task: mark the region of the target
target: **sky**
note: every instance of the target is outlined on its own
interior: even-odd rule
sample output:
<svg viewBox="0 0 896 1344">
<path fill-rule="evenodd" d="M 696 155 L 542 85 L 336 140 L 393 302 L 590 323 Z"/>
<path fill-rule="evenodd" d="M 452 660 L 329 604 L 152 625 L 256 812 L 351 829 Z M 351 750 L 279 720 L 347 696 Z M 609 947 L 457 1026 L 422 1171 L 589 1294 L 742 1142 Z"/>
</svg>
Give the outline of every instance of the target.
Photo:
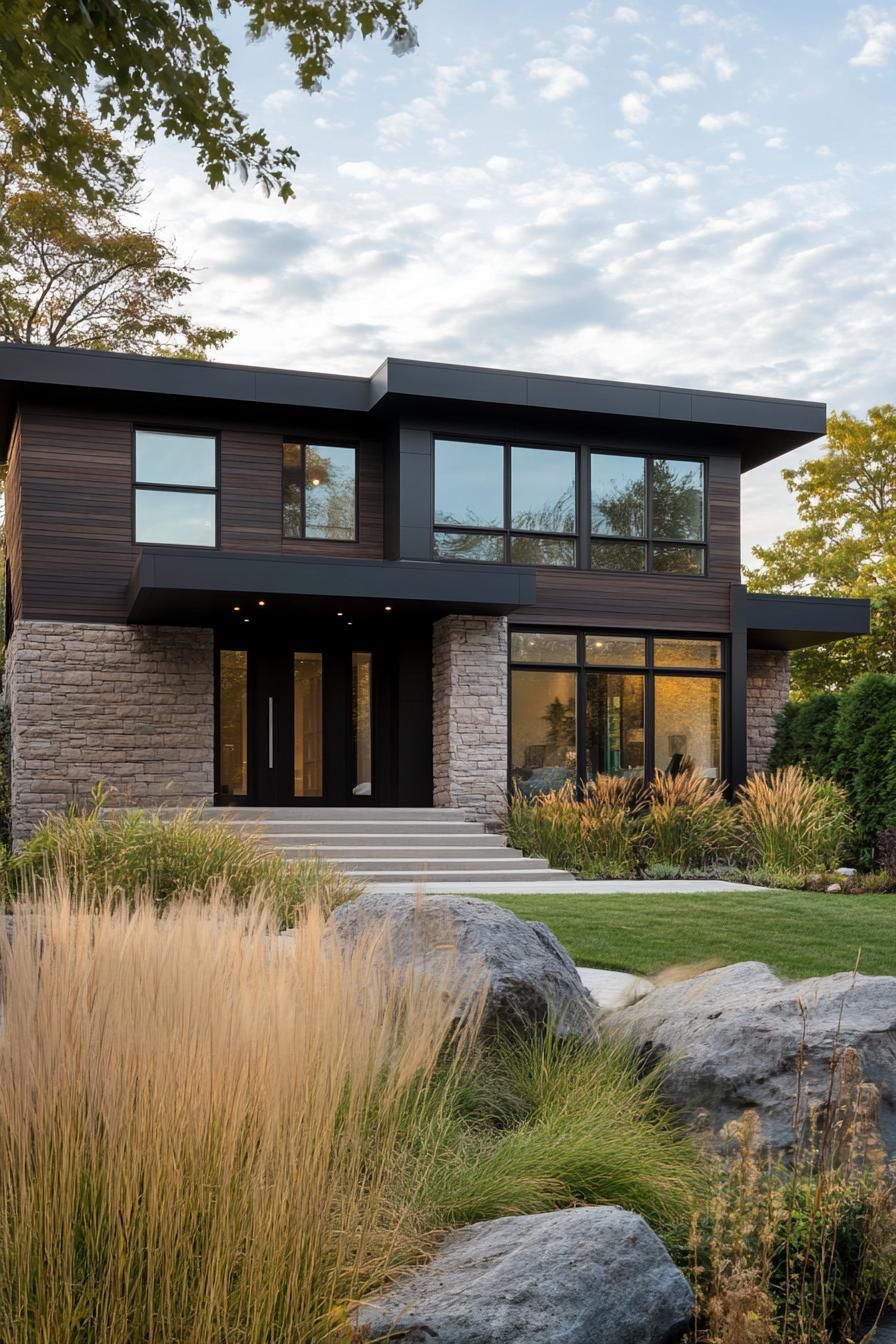
<svg viewBox="0 0 896 1344">
<path fill-rule="evenodd" d="M 145 158 L 149 197 L 143 209 L 199 273 L 190 308 L 196 319 L 236 328 L 236 337 L 217 357 L 234 362 L 369 375 L 386 355 L 820 400 L 856 414 L 896 397 L 896 6 L 812 0 L 737 3 L 566 4 L 561 0 L 424 0 L 415 18 L 420 46 L 399 60 L 383 42 L 354 40 L 338 51 L 331 77 L 317 94 L 300 92 L 279 39 L 245 45 L 238 8 L 222 30 L 232 47 L 241 107 L 279 143 L 301 150 L 293 202 L 267 199 L 253 186 L 208 190 L 187 147 L 161 142 Z M 744 558 L 797 522 L 780 470 L 820 450 L 816 444 L 744 477 Z"/>
</svg>

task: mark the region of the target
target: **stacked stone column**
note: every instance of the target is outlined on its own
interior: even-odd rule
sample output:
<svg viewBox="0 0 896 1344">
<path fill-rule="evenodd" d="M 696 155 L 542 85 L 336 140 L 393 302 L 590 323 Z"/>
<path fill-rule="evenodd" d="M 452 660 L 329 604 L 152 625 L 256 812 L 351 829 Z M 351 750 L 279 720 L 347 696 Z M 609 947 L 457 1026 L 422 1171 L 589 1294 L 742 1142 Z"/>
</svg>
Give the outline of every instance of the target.
<svg viewBox="0 0 896 1344">
<path fill-rule="evenodd" d="M 790 687 L 790 655 L 785 651 L 749 649 L 747 660 L 747 770 L 750 775 L 765 769 L 775 734 L 775 718 L 789 699 Z"/>
<path fill-rule="evenodd" d="M 506 791 L 508 720 L 507 625 L 504 617 L 451 615 L 433 624 L 433 757 L 435 806 L 464 808 L 474 819 L 489 821 L 498 815 Z"/>
<path fill-rule="evenodd" d="M 16 841 L 26 838 L 48 810 L 58 810 L 74 800 L 85 800 L 101 778 L 111 792 L 110 804 L 150 807 L 212 802 L 214 782 L 213 635 L 208 629 L 23 621 L 16 624 L 7 650 L 4 695 L 12 716 L 11 756 L 13 833 Z"/>
</svg>

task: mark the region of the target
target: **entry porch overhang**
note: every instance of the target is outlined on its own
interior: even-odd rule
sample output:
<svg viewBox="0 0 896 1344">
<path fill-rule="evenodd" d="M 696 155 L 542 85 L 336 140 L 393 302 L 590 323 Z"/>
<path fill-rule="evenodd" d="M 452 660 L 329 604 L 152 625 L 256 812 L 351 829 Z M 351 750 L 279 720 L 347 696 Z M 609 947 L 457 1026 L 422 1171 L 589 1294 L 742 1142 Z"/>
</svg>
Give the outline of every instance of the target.
<svg viewBox="0 0 896 1344">
<path fill-rule="evenodd" d="M 792 651 L 842 639 L 866 635 L 870 630 L 870 602 L 866 599 L 809 596 L 786 594 L 755 594 L 738 585 L 732 590 L 732 625 L 735 630 L 745 630 L 748 647 L 786 651 Z"/>
<path fill-rule="evenodd" d="M 451 613 L 503 615 L 536 603 L 536 571 L 527 567 L 405 561 L 337 560 L 287 556 L 271 557 L 173 551 L 144 551 L 137 561 L 128 590 L 128 623 L 141 624 L 209 625 L 232 615 L 235 606 L 261 602 L 287 610 L 331 612 L 335 604 L 346 604 L 358 616 L 375 615 L 387 605 L 395 610 L 439 616 Z"/>
</svg>

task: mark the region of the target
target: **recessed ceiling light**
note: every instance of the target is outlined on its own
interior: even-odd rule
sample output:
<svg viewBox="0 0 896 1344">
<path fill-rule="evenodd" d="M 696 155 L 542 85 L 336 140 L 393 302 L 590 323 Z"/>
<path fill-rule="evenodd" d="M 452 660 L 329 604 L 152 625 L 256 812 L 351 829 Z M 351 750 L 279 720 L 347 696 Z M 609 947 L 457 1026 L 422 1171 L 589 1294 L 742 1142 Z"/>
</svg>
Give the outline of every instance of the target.
<svg viewBox="0 0 896 1344">
<path fill-rule="evenodd" d="M 258 602 L 258 606 L 263 608 L 266 604 L 266 603 L 264 599 L 260 599 Z"/>
<path fill-rule="evenodd" d="M 343 616 L 343 612 L 341 611 L 339 611 L 336 613 L 338 617 L 342 617 Z"/>
<path fill-rule="evenodd" d="M 385 605 L 385 611 L 390 612 L 393 608 L 389 605 Z"/>
<path fill-rule="evenodd" d="M 244 623 L 250 623 L 250 619 L 248 618 L 244 618 Z"/>
<path fill-rule="evenodd" d="M 353 622 L 349 621 L 347 623 L 348 626 L 351 626 Z"/>
<path fill-rule="evenodd" d="M 233 611 L 238 613 L 241 609 L 239 605 L 233 607 Z"/>
</svg>

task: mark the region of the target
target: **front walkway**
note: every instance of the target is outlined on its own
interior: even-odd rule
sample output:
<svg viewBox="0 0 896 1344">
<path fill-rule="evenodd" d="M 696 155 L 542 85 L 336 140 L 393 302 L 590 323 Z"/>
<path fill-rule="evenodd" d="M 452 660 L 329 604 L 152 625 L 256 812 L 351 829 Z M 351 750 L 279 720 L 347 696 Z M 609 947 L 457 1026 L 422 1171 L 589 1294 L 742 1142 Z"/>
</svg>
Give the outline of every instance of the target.
<svg viewBox="0 0 896 1344">
<path fill-rule="evenodd" d="M 767 890 L 763 887 L 742 883 L 710 879 L 690 880 L 615 880 L 590 881 L 584 880 L 544 881 L 530 880 L 523 884 L 508 882 L 484 882 L 474 880 L 467 883 L 457 880 L 452 882 L 384 883 L 371 883 L 365 886 L 366 891 L 393 894 L 452 894 L 487 898 L 499 895 L 528 894 L 562 895 L 577 894 L 660 893 L 664 894 L 735 891 L 745 892 Z"/>
</svg>

